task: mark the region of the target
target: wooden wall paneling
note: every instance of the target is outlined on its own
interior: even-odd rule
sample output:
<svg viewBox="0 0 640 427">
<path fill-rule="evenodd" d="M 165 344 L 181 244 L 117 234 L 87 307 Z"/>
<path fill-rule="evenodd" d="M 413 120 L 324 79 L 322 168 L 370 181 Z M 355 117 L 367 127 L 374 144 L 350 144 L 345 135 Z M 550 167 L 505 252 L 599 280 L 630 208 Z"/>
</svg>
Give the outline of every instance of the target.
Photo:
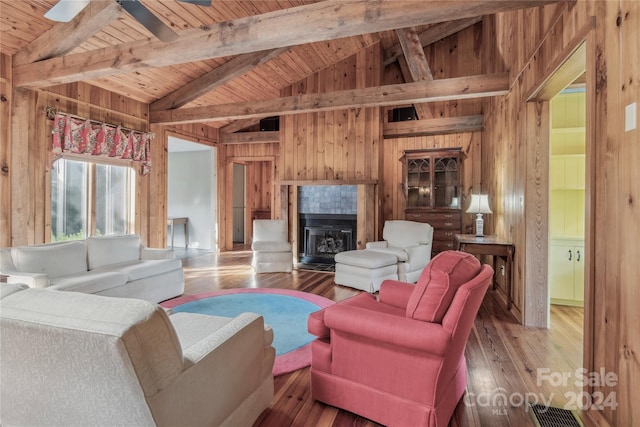
<svg viewBox="0 0 640 427">
<path fill-rule="evenodd" d="M 324 167 L 324 156 L 321 156 L 322 152 L 322 145 L 323 141 L 319 139 L 319 114 L 311 114 L 307 116 L 307 129 L 306 138 L 307 148 L 307 157 L 305 162 L 306 166 L 306 176 L 313 180 L 322 179 Z M 309 77 L 308 82 L 308 90 L 313 93 L 319 93 L 319 77 L 317 73 Z"/>
<path fill-rule="evenodd" d="M 596 52 L 606 52 L 603 56 L 596 58 L 596 66 L 599 74 L 596 78 L 606 78 L 606 85 L 597 80 L 596 97 L 601 98 L 605 114 L 596 117 L 597 135 L 605 148 L 596 171 L 597 179 L 602 181 L 604 185 L 601 193 L 597 194 L 596 207 L 605 211 L 604 222 L 596 222 L 595 237 L 597 242 L 604 231 L 607 237 L 594 255 L 599 262 L 598 266 L 603 272 L 603 286 L 596 285 L 596 301 L 602 301 L 600 315 L 595 321 L 606 323 L 601 335 L 595 337 L 596 352 L 593 366 L 605 366 L 619 376 L 618 390 L 624 390 L 625 397 L 617 392 L 619 407 L 615 409 L 605 408 L 605 417 L 616 426 L 626 425 L 632 418 L 621 418 L 622 413 L 630 415 L 629 405 L 633 404 L 631 400 L 631 378 L 622 376 L 623 363 L 628 356 L 629 348 L 625 339 L 628 332 L 623 323 L 624 316 L 633 316 L 631 312 L 626 311 L 624 283 L 625 279 L 622 275 L 622 263 L 629 260 L 629 256 L 636 258 L 637 264 L 638 249 L 630 249 L 631 253 L 623 254 L 624 242 L 627 231 L 622 227 L 625 216 L 624 211 L 628 209 L 625 199 L 633 194 L 628 192 L 626 198 L 622 192 L 622 182 L 625 178 L 624 162 L 621 156 L 624 124 L 622 111 L 621 86 L 623 82 L 621 77 L 622 53 L 620 49 L 620 28 L 599 25 L 603 32 L 598 32 Z M 605 7 L 602 19 L 611 21 L 621 17 L 617 4 L 615 8 Z M 596 391 L 609 394 L 613 387 L 596 387 Z M 616 50 L 608 53 L 609 48 Z"/>
<path fill-rule="evenodd" d="M 257 192 L 260 188 L 259 182 L 262 167 L 260 162 L 248 162 L 244 163 L 245 168 L 245 205 L 244 244 L 250 244 L 253 238 L 253 211 L 261 206 L 262 196 Z"/>
<path fill-rule="evenodd" d="M 539 76 L 544 64 L 554 60 L 564 47 L 587 23 L 591 16 L 596 16 L 596 29 L 587 35 L 587 86 L 595 93 L 588 95 L 587 148 L 588 175 L 586 248 L 587 252 L 584 363 L 586 370 L 617 374 L 618 380 L 609 386 L 585 387 L 586 392 L 596 391 L 613 398 L 618 408 L 587 411 L 593 425 L 627 426 L 640 419 L 640 409 L 633 403 L 638 394 L 633 386 L 640 378 L 640 371 L 634 357 L 640 345 L 637 329 L 640 315 L 636 307 L 639 296 L 635 282 L 640 273 L 636 262 L 640 249 L 631 236 L 638 236 L 638 208 L 632 201 L 638 197 L 638 130 L 624 132 L 624 107 L 639 99 L 637 33 L 639 15 L 637 2 L 622 1 L 604 2 L 578 1 L 531 11 L 502 14 L 493 20 L 485 19 L 486 32 L 495 24 L 494 45 L 485 51 L 487 68 L 506 63 L 512 65 L 512 89 L 508 96 L 485 102 L 485 116 L 494 126 L 483 132 L 483 179 L 498 198 L 495 228 L 501 236 L 512 239 L 516 245 L 516 273 L 514 292 L 517 304 L 525 303 L 523 318 L 540 317 L 539 306 L 530 307 L 530 287 L 540 290 L 541 283 L 533 275 L 544 272 L 542 267 L 544 233 L 544 193 L 536 194 L 544 188 L 535 181 L 545 179 L 538 169 L 544 168 L 544 104 L 523 105 L 523 95 Z M 518 209 L 520 195 L 525 197 L 524 209 Z M 527 177 L 523 188 L 520 178 L 522 173 Z"/>
<path fill-rule="evenodd" d="M 357 237 L 356 241 L 357 245 L 356 249 L 364 249 L 367 242 L 376 241 L 375 230 L 375 184 L 365 184 L 357 186 L 357 203 L 358 207 L 357 216 Z"/>
<path fill-rule="evenodd" d="M 528 254 L 541 256 L 547 237 L 540 229 L 547 224 L 541 224 L 542 219 L 543 201 L 547 190 L 540 182 L 530 181 L 528 174 L 537 177 L 541 167 L 545 172 L 549 163 L 528 163 L 541 160 L 540 145 L 548 136 L 538 133 L 538 118 L 535 111 L 527 111 L 521 103 L 523 85 L 532 78 L 519 72 L 533 52 L 528 49 L 538 47 L 538 42 L 530 40 L 539 32 L 527 30 L 539 20 L 541 9 L 531 11 L 503 15 L 485 20 L 484 40 L 496 40 L 497 46 L 506 47 L 501 50 L 491 49 L 484 53 L 494 55 L 496 59 L 486 58 L 485 64 L 512 64 L 512 80 L 516 79 L 510 94 L 503 100 L 486 102 L 490 106 L 484 110 L 488 118 L 495 114 L 497 120 L 487 119 L 494 124 L 489 132 L 483 132 L 482 138 L 488 140 L 482 151 L 487 148 L 491 169 L 483 168 L 483 182 L 487 183 L 489 193 L 494 195 L 496 209 L 494 217 L 498 218 L 495 228 L 498 235 L 513 241 L 516 246 L 513 295 L 516 313 L 523 309 L 526 278 L 534 278 L 533 271 L 543 270 L 539 263 L 546 263 L 546 259 L 529 265 L 525 245 L 539 251 Z M 541 319 L 537 310 L 531 310 L 532 321 L 537 321 L 538 326 L 546 326 L 546 319 Z M 541 287 L 539 275 L 526 285 L 539 291 Z M 522 40 L 514 47 L 513 39 Z M 530 171 L 527 166 L 538 169 Z M 518 35 L 518 31 L 523 31 L 523 36 Z M 532 214 L 527 219 L 525 212 Z M 533 268 L 528 273 L 526 266 Z"/>
<path fill-rule="evenodd" d="M 346 184 L 377 180 L 379 172 L 379 152 L 381 133 L 380 113 L 378 108 L 329 111 L 309 114 L 299 114 L 286 116 L 283 121 L 279 163 L 282 173 L 281 179 L 289 184 L 287 195 L 289 200 L 288 211 L 292 231 L 297 230 L 297 186 L 289 183 L 298 182 L 305 184 L 322 181 L 324 185 L 330 182 L 337 184 L 342 183 Z M 379 85 L 380 77 L 380 46 L 376 44 L 320 71 L 314 75 L 285 89 L 281 92 L 283 96 L 300 93 L 332 92 L 338 90 Z M 373 222 L 366 227 L 375 227 L 376 210 L 375 205 L 376 195 L 374 190 L 372 197 L 366 198 L 368 216 Z"/>
<path fill-rule="evenodd" d="M 167 246 L 167 202 L 168 180 L 168 133 L 164 127 L 156 125 L 151 125 L 150 131 L 155 134 L 152 144 L 151 156 L 152 158 L 152 168 L 150 172 L 149 182 L 150 186 L 154 190 L 148 192 L 148 202 L 149 206 L 148 215 L 148 234 L 147 243 L 150 247 L 163 248 Z"/>
<path fill-rule="evenodd" d="M 602 70 L 601 58 L 597 57 L 596 51 L 597 41 L 602 35 L 604 28 L 598 24 L 587 36 L 586 86 L 585 155 L 585 262 L 584 315 L 583 358 L 585 367 L 595 366 L 595 360 L 601 360 L 602 340 L 597 338 L 605 335 L 609 323 L 600 321 L 604 304 L 596 303 L 603 300 L 602 293 L 605 288 L 601 286 L 595 286 L 596 283 L 604 283 L 606 279 L 603 268 L 596 268 L 595 254 L 604 252 L 607 239 L 596 238 L 596 229 L 603 229 L 605 216 L 597 213 L 598 200 L 604 192 L 604 179 L 601 179 L 602 169 L 597 167 L 598 159 L 606 158 L 604 144 L 597 144 L 602 128 L 596 121 L 596 116 L 606 120 L 607 111 L 604 97 L 596 95 L 596 82 Z M 604 4 L 600 2 L 588 7 L 588 15 L 593 16 L 604 16 Z M 585 385 L 582 389 L 587 393 L 594 392 L 594 387 Z M 599 419 L 605 420 L 599 411 L 594 411 Z M 607 390 L 602 387 L 598 389 L 604 394 Z M 595 418 L 588 411 L 588 418 Z"/>
<path fill-rule="evenodd" d="M 360 121 L 364 121 L 364 117 L 359 117 L 359 109 L 349 109 L 345 111 L 347 119 L 346 122 L 347 126 L 344 137 L 345 145 L 346 164 L 344 166 L 345 176 L 350 180 L 356 180 L 359 172 L 357 155 L 358 135 Z M 345 89 L 358 88 L 358 82 L 356 76 L 356 66 L 358 53 L 345 59 L 340 65 L 340 71 L 343 75 L 345 85 Z"/>
<path fill-rule="evenodd" d="M 11 140 L 11 161 L 10 170 L 12 170 L 11 189 L 11 215 L 12 237 L 11 246 L 28 245 L 43 242 L 36 242 L 34 226 L 35 214 L 35 186 L 34 181 L 36 177 L 32 172 L 32 165 L 29 153 L 30 142 L 35 139 L 34 126 L 28 126 L 35 121 L 35 104 L 37 100 L 37 93 L 26 89 L 14 88 L 12 98 L 11 129 L 12 133 Z"/>
<path fill-rule="evenodd" d="M 640 335 L 638 331 L 640 320 L 637 303 L 640 299 L 640 291 L 633 278 L 640 278 L 640 266 L 637 261 L 639 253 L 638 242 L 628 236 L 640 236 L 640 174 L 637 161 L 640 157 L 640 115 L 638 111 L 640 100 L 640 37 L 638 33 L 640 26 L 640 6 L 635 2 L 621 0 L 619 16 L 623 19 L 619 30 L 612 26 L 607 26 L 610 36 L 616 36 L 616 49 L 622 53 L 616 77 L 612 85 L 620 98 L 614 102 L 620 122 L 618 127 L 615 122 L 608 124 L 617 135 L 614 139 L 619 145 L 620 154 L 618 166 L 620 191 L 615 199 L 618 212 L 620 212 L 619 264 L 622 281 L 620 337 L 618 374 L 621 379 L 618 386 L 620 391 L 627 390 L 629 395 L 620 398 L 620 405 L 616 414 L 619 426 L 627 419 L 635 423 L 640 422 L 640 411 L 636 408 L 640 393 L 635 380 L 640 377 L 640 364 L 636 356 L 640 350 Z M 634 130 L 625 131 L 624 116 L 625 107 L 636 102 L 636 126 Z"/>
<path fill-rule="evenodd" d="M 402 183 L 401 172 L 397 172 L 401 165 L 399 158 L 394 158 L 397 154 L 394 145 L 396 140 L 381 140 L 380 160 L 379 162 L 381 171 L 378 192 L 380 195 L 380 217 L 377 227 L 377 232 L 378 236 L 382 235 L 383 220 L 393 218 L 398 197 L 404 197 L 404 193 L 401 188 Z"/>
<path fill-rule="evenodd" d="M 307 169 L 302 165 L 306 165 L 307 155 L 307 150 L 309 143 L 307 132 L 308 126 L 307 122 L 309 118 L 310 114 L 300 114 L 295 116 L 295 121 L 294 136 L 295 140 L 294 151 L 295 154 L 293 167 L 296 172 L 297 179 L 307 179 Z"/>
<path fill-rule="evenodd" d="M 231 248 L 233 243 L 233 224 L 232 207 L 233 209 L 232 196 L 233 192 L 228 192 L 228 185 L 227 181 L 231 179 L 233 175 L 233 165 L 228 165 L 227 154 L 227 150 L 232 146 L 226 145 L 220 145 L 217 149 L 217 181 L 216 185 L 217 189 L 218 199 L 217 220 L 218 224 L 217 243 L 220 252 L 229 250 L 229 239 L 231 242 Z"/>
<path fill-rule="evenodd" d="M 469 132 L 457 135 L 458 139 L 452 146 L 460 146 L 464 155 L 462 165 L 463 170 L 462 173 L 463 185 L 460 186 L 460 207 L 463 213 L 462 218 L 462 227 L 463 233 L 469 234 L 474 233 L 475 216 L 472 214 L 466 214 L 465 210 L 468 206 L 471 194 L 478 193 L 487 194 L 488 192 L 481 180 L 482 160 L 481 131 Z M 485 221 L 485 234 L 490 235 L 495 233 L 491 221 Z M 493 210 L 493 196 L 489 194 L 491 207 Z"/>
<path fill-rule="evenodd" d="M 12 112 L 12 102 L 13 96 L 12 92 L 11 73 L 12 64 L 11 57 L 0 53 L 0 247 L 7 247 L 11 246 L 12 236 L 12 183 L 13 167 L 11 159 L 12 157 L 12 124 L 11 116 Z"/>
<path fill-rule="evenodd" d="M 276 218 L 280 219 L 284 219 L 288 221 L 289 237 L 292 247 L 294 262 L 295 265 L 299 260 L 299 237 L 297 231 L 299 227 L 298 206 L 298 199 L 299 187 L 294 184 L 282 184 L 277 187 L 280 197 L 279 214 Z"/>
<path fill-rule="evenodd" d="M 334 179 L 342 180 L 347 178 L 344 174 L 344 165 L 346 153 L 344 136 L 346 125 L 346 116 L 347 110 L 333 110 L 334 134 L 334 139 L 335 143 L 334 148 L 334 156 L 331 160 L 331 166 L 334 172 Z M 333 87 L 334 91 L 339 91 L 345 89 L 345 83 L 338 64 L 336 64 L 330 68 L 333 76 Z M 331 74 L 327 77 L 331 79 Z"/>
<path fill-rule="evenodd" d="M 529 257 L 525 265 L 525 281 L 527 285 L 524 292 L 519 301 L 527 304 L 524 308 L 525 322 L 529 324 L 543 326 L 549 322 L 548 291 L 548 256 L 549 174 L 549 144 L 550 126 L 549 101 L 538 102 L 526 104 L 527 113 L 526 132 L 530 139 L 526 147 L 527 164 L 526 169 L 525 204 L 527 215 L 534 216 L 526 221 L 526 252 Z"/>
<path fill-rule="evenodd" d="M 281 128 L 281 131 L 283 137 L 281 141 L 280 162 L 280 169 L 283 180 L 296 180 L 296 175 L 294 171 L 294 160 L 295 152 L 291 144 L 287 144 L 286 141 L 293 141 L 294 139 L 296 122 L 295 117 L 297 116 L 290 115 L 286 116 L 281 116 L 281 124 L 284 128 L 284 132 Z"/>
<path fill-rule="evenodd" d="M 335 139 L 335 116 L 333 111 L 319 112 L 319 121 L 318 123 L 321 128 L 318 137 L 323 141 L 322 148 L 324 156 L 318 159 L 318 165 L 322 165 L 323 179 L 331 180 L 336 178 L 333 166 L 333 162 L 336 156 L 335 149 L 336 142 Z M 318 90 L 322 90 L 325 92 L 331 92 L 335 90 L 334 79 L 325 75 L 324 78 L 319 78 Z"/>
<path fill-rule="evenodd" d="M 594 50 L 595 62 L 595 126 L 596 149 L 597 165 L 595 171 L 596 186 L 595 191 L 595 206 L 598 211 L 595 214 L 594 245 L 595 251 L 594 258 L 600 255 L 595 270 L 594 308 L 593 331 L 593 347 L 589 350 L 593 358 L 591 366 L 606 366 L 608 370 L 619 373 L 618 353 L 620 348 L 621 319 L 623 315 L 621 280 L 620 266 L 622 254 L 618 252 L 620 244 L 614 243 L 620 239 L 620 205 L 614 200 L 618 189 L 618 144 L 614 141 L 615 135 L 610 129 L 620 128 L 621 122 L 618 115 L 612 106 L 620 103 L 618 91 L 619 75 L 615 70 L 621 60 L 617 46 L 616 36 L 602 24 L 602 20 L 612 20 L 618 14 L 604 5 L 595 5 L 596 19 L 595 41 L 593 49 L 588 49 L 588 53 Z M 605 407 L 603 416 L 613 425 L 623 425 L 616 422 L 617 412 Z M 593 389 L 608 395 L 615 387 L 600 386 Z M 606 229 L 606 238 L 602 238 L 599 234 Z M 612 47 L 616 52 L 603 53 Z M 599 215 L 601 209 L 605 210 L 606 214 Z M 625 394 L 630 391 L 627 387 Z"/>
<path fill-rule="evenodd" d="M 41 94 L 36 97 L 31 124 L 33 124 L 33 137 L 29 142 L 29 149 L 30 174 L 33 181 L 34 209 L 33 225 L 35 242 L 49 242 L 51 238 L 51 166 L 49 153 L 51 149 L 51 134 L 53 121 L 43 119 L 46 105 L 46 97 Z"/>
</svg>

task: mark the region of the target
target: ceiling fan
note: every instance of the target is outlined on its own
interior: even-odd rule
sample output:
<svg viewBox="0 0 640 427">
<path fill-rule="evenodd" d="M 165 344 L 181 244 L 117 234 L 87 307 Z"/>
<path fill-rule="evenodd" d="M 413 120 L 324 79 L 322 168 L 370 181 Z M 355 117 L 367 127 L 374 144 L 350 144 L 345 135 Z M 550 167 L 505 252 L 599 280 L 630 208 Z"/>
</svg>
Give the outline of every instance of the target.
<svg viewBox="0 0 640 427">
<path fill-rule="evenodd" d="M 152 33 L 160 40 L 165 42 L 174 41 L 178 35 L 158 18 L 138 0 L 114 0 L 119 4 L 131 15 Z M 85 7 L 89 4 L 91 0 L 59 0 L 44 16 L 48 19 L 60 22 L 68 22 L 72 19 Z M 204 6 L 210 6 L 212 0 L 177 0 L 182 2 Z"/>
</svg>

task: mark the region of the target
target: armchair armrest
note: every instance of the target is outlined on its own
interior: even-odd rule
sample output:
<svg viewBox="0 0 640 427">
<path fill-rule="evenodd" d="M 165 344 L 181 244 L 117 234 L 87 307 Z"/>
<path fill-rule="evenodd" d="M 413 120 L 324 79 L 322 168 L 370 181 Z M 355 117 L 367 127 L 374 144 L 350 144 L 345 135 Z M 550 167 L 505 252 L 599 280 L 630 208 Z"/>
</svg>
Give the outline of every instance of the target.
<svg viewBox="0 0 640 427">
<path fill-rule="evenodd" d="M 422 269 L 428 264 L 431 258 L 432 244 L 423 244 L 404 248 L 407 253 L 408 257 L 408 261 L 411 265 L 411 270 L 414 271 Z"/>
<path fill-rule="evenodd" d="M 43 273 L 35 273 L 19 272 L 18 274 L 12 273 L 7 273 L 9 274 L 3 272 L 3 274 L 7 274 L 7 283 L 23 283 L 33 288 L 44 288 L 48 287 L 50 283 L 49 276 Z"/>
<path fill-rule="evenodd" d="M 140 253 L 140 260 L 151 260 L 166 259 L 170 259 L 175 258 L 175 253 L 173 250 L 169 249 L 152 248 L 142 247 Z"/>
<path fill-rule="evenodd" d="M 163 422 L 157 424 L 164 426 L 185 425 L 185 419 L 191 425 L 221 425 L 232 409 L 261 387 L 272 388 L 272 368 L 275 357 L 275 349 L 265 342 L 265 330 L 262 316 L 251 313 L 244 313 L 208 334 L 204 334 L 195 342 L 183 349 L 184 369 L 172 383 L 149 398 L 155 416 Z"/>
<path fill-rule="evenodd" d="M 450 344 L 452 337 L 440 324 L 418 321 L 385 313 L 380 313 L 357 307 L 346 307 L 339 305 L 328 307 L 325 313 L 325 323 L 330 329 L 347 333 L 377 341 L 389 345 L 427 353 L 442 357 L 445 353 Z"/>
<path fill-rule="evenodd" d="M 13 262 L 9 249 L 0 249 L 0 274 L 7 276 L 7 283 L 23 283 L 33 288 L 46 288 L 50 283 L 48 275 L 44 273 L 34 273 L 18 271 Z"/>
<path fill-rule="evenodd" d="M 389 279 L 382 282 L 379 292 L 379 301 L 386 304 L 399 308 L 406 309 L 409 299 L 415 288 L 414 284 Z"/>
<path fill-rule="evenodd" d="M 385 241 L 376 241 L 374 242 L 367 242 L 365 246 L 366 249 L 374 249 L 387 248 L 388 246 L 387 242 Z"/>
<path fill-rule="evenodd" d="M 259 339 L 253 339 L 246 343 L 247 346 L 260 346 L 260 349 L 271 346 L 271 343 L 265 343 L 263 337 L 265 328 L 263 319 L 260 315 L 253 313 L 242 313 L 218 329 L 212 332 L 183 350 L 184 359 L 196 364 L 210 353 L 214 351 L 223 351 L 222 348 L 229 345 L 228 342 L 239 338 L 240 330 L 247 334 L 256 335 Z M 235 357 L 240 357 L 242 353 L 238 353 Z"/>
</svg>

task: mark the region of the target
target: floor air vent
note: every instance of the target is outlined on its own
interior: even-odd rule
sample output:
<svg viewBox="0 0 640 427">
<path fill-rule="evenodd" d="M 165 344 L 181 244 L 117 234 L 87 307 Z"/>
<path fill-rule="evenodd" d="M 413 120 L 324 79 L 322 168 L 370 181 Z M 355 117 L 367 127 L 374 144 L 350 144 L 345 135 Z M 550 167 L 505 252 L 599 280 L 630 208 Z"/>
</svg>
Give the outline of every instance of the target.
<svg viewBox="0 0 640 427">
<path fill-rule="evenodd" d="M 536 404 L 530 406 L 532 416 L 537 427 L 584 427 L 583 425 L 575 415 L 573 411 L 559 408 Z"/>
</svg>

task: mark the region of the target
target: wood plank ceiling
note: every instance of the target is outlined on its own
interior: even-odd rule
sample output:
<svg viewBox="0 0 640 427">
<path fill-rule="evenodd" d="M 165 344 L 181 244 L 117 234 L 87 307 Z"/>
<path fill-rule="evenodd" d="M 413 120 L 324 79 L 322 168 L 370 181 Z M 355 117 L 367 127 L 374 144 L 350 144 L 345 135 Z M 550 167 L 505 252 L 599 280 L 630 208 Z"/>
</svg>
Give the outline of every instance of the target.
<svg viewBox="0 0 640 427">
<path fill-rule="evenodd" d="M 14 83 L 28 87 L 47 86 L 47 80 L 33 85 L 34 76 L 40 79 L 51 70 L 60 71 L 67 63 L 79 63 L 78 69 L 83 70 L 118 55 L 130 54 L 128 68 L 116 69 L 124 63 L 118 58 L 85 82 L 151 104 L 151 109 L 164 110 L 178 106 L 188 108 L 212 106 L 278 98 L 282 89 L 372 44 L 380 42 L 384 51 L 385 66 L 399 59 L 411 68 L 422 67 L 422 76 L 412 72 L 404 78 L 407 82 L 433 79 L 426 72 L 428 66 L 416 47 L 416 43 L 429 44 L 479 21 L 482 14 L 546 4 L 546 0 L 439 2 L 424 1 L 412 2 L 390 1 L 373 2 L 351 1 L 212 1 L 211 6 L 204 7 L 173 0 L 140 0 L 144 5 L 178 34 L 176 49 L 171 50 L 172 43 L 163 44 L 112 0 L 93 0 L 78 18 L 67 24 L 50 21 L 43 16 L 58 0 L 0 0 L 0 52 L 14 57 Z M 411 51 L 405 60 L 395 28 L 412 27 L 400 34 L 411 38 Z M 162 66 L 148 66 L 135 55 L 141 55 L 149 63 L 161 58 Z M 203 121 L 218 128 L 231 120 Z M 180 59 L 182 54 L 202 58 L 192 61 Z M 206 48 L 207 39 L 221 42 Z M 255 53 L 271 46 L 280 50 Z M 248 34 L 254 27 L 263 32 L 256 35 Z M 34 63 L 34 53 L 46 58 Z M 69 77 L 68 81 L 77 81 L 80 77 Z M 314 22 L 312 29 L 304 22 Z M 184 97 L 180 90 L 190 92 Z"/>
</svg>

